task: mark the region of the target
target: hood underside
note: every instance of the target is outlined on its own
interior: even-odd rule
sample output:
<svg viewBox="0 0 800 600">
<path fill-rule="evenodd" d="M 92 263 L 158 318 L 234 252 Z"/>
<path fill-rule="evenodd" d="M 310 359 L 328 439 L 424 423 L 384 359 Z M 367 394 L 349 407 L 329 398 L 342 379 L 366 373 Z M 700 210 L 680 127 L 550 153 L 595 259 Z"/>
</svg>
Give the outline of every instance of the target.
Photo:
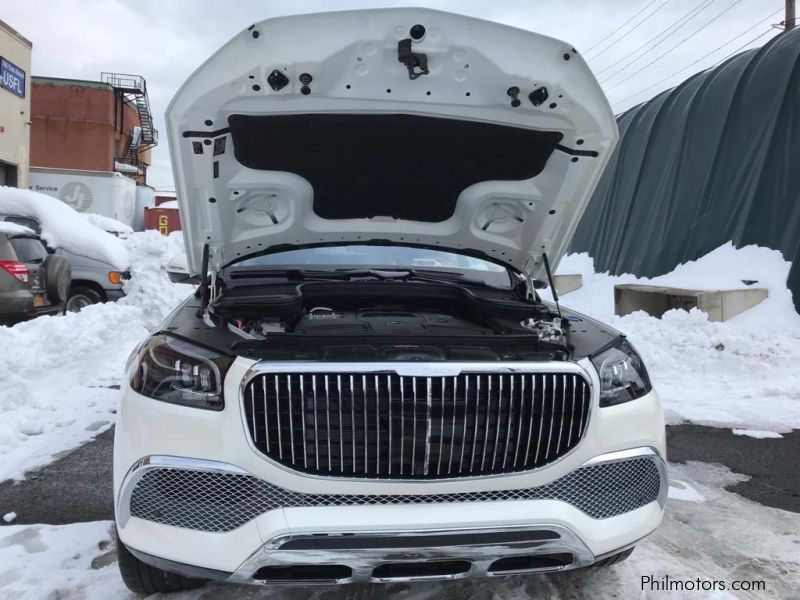
<svg viewBox="0 0 800 600">
<path fill-rule="evenodd" d="M 213 271 L 249 255 L 311 245 L 372 242 L 417 245 L 479 255 L 543 279 L 542 253 L 555 265 L 566 248 L 618 137 L 616 124 L 605 97 L 581 56 L 567 43 L 510 27 L 428 9 L 385 9 L 295 16 L 264 21 L 244 30 L 202 65 L 179 90 L 166 115 L 190 273 L 200 274 L 204 245 L 208 246 Z"/>
</svg>

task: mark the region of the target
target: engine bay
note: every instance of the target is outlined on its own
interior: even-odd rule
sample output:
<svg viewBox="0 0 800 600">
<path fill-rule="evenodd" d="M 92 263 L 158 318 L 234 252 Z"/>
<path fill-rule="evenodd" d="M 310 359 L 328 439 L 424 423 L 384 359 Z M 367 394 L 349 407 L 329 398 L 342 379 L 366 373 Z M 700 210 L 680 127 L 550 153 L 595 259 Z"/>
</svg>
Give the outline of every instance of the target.
<svg viewBox="0 0 800 600">
<path fill-rule="evenodd" d="M 262 358 L 277 360 L 369 361 L 502 360 L 544 360 L 563 359 L 567 354 L 568 323 L 546 305 L 538 301 L 514 299 L 510 294 L 488 299 L 474 292 L 461 296 L 455 288 L 428 284 L 425 288 L 404 285 L 405 294 L 399 294 L 395 284 L 387 282 L 371 282 L 367 285 L 342 282 L 334 286 L 299 286 L 297 302 L 288 301 L 286 294 L 262 296 L 260 303 L 253 297 L 237 302 L 228 297 L 228 303 L 218 303 L 217 315 L 225 314 L 222 325 L 242 339 L 235 344 L 237 352 L 253 352 Z M 486 310 L 486 301 L 497 303 L 493 310 Z"/>
</svg>

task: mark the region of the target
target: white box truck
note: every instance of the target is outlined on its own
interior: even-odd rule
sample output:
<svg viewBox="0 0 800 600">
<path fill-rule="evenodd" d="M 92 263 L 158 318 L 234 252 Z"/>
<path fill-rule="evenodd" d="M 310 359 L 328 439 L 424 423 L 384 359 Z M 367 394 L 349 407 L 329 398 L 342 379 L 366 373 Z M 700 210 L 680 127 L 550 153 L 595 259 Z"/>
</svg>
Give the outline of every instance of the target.
<svg viewBox="0 0 800 600">
<path fill-rule="evenodd" d="M 94 213 L 115 219 L 133 228 L 135 218 L 136 192 L 136 182 L 128 177 L 116 172 L 94 171 L 31 167 L 29 177 L 29 189 L 50 195 L 61 200 L 79 212 Z"/>
<path fill-rule="evenodd" d="M 155 197 L 156 193 L 153 187 L 143 184 L 137 184 L 136 191 L 134 213 L 133 221 L 131 225 L 134 231 L 144 231 L 144 216 L 146 208 L 151 208 L 155 206 Z"/>
</svg>

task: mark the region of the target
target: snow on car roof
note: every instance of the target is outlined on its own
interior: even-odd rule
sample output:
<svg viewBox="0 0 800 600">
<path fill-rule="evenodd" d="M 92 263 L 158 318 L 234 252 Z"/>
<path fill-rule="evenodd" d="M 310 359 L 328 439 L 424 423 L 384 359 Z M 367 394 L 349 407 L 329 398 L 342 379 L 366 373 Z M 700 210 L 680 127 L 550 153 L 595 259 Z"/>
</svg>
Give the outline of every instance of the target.
<svg viewBox="0 0 800 600">
<path fill-rule="evenodd" d="M 128 234 L 133 233 L 133 229 L 129 226 L 113 218 L 94 213 L 79 213 L 82 217 L 94 225 L 109 233 Z"/>
<path fill-rule="evenodd" d="M 128 251 L 122 241 L 91 223 L 68 205 L 53 197 L 33 191 L 10 187 L 0 186 L 0 215 L 27 217 L 37 220 L 41 226 L 41 236 L 50 246 L 64 248 L 74 254 L 104 261 L 120 271 L 126 269 L 129 264 Z"/>
<path fill-rule="evenodd" d="M 25 226 L 10 222 L 0 221 L 0 233 L 6 234 L 17 235 L 27 235 L 36 234 L 33 230 Z"/>
</svg>

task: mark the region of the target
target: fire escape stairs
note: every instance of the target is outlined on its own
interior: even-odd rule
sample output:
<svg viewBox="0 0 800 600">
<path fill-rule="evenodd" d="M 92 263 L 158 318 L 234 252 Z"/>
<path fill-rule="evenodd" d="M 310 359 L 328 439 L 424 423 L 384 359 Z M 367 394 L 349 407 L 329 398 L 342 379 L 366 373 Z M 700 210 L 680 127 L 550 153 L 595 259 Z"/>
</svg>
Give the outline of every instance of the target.
<svg viewBox="0 0 800 600">
<path fill-rule="evenodd" d="M 149 102 L 145 79 L 138 75 L 102 72 L 101 81 L 110 85 L 114 88 L 115 92 L 121 95 L 125 101 L 132 105 L 137 111 L 140 125 L 132 128 L 125 148 L 118 160 L 128 165 L 138 166 L 139 160 L 139 152 L 158 145 L 158 132 L 155 127 Z"/>
</svg>

